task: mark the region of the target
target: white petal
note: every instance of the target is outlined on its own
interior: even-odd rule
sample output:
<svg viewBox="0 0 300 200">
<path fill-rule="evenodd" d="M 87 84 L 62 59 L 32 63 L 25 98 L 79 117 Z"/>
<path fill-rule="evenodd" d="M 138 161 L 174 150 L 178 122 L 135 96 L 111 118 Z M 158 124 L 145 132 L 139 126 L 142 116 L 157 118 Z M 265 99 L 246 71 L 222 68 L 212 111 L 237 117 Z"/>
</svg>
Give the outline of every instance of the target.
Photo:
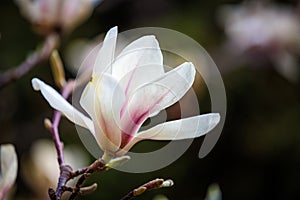
<svg viewBox="0 0 300 200">
<path fill-rule="evenodd" d="M 153 127 L 147 130 L 141 132 L 136 135 L 135 138 L 130 141 L 123 149 L 127 151 L 136 143 L 144 139 L 159 140 L 178 140 L 194 138 L 202 136 L 210 131 L 219 123 L 220 119 L 220 115 L 217 113 L 208 113 L 210 114 L 205 114 L 187 118 L 166 122 Z"/>
<path fill-rule="evenodd" d="M 112 152 L 116 151 L 119 147 L 121 142 L 121 129 L 119 128 L 120 124 L 120 111 L 125 101 L 125 96 L 124 92 L 118 83 L 116 79 L 115 79 L 110 75 L 104 73 L 95 85 L 96 85 L 95 104 L 95 111 L 97 120 L 99 127 L 102 131 L 101 130 L 99 135 L 96 129 L 96 137 L 98 142 L 103 150 L 106 150 Z"/>
<path fill-rule="evenodd" d="M 145 131 L 139 133 L 136 137 L 147 138 L 154 140 L 177 140 L 194 138 L 199 137 L 207 133 L 215 127 L 219 123 L 220 119 L 220 115 L 217 113 L 208 113 L 210 114 L 205 114 L 187 118 L 166 122 L 158 125 Z"/>
<path fill-rule="evenodd" d="M 93 72 L 93 76 L 96 77 L 100 77 L 103 72 L 106 72 L 111 73 L 111 66 L 114 59 L 115 48 L 116 44 L 118 29 L 117 31 L 117 27 L 113 27 L 108 31 L 97 56 L 94 67 Z"/>
<path fill-rule="evenodd" d="M 84 21 L 89 17 L 92 12 L 93 6 L 92 8 L 92 3 L 88 1 L 76 0 L 64 0 L 62 3 L 60 10 L 60 16 L 59 20 L 63 27 L 65 29 L 69 30 L 73 28 Z"/>
<path fill-rule="evenodd" d="M 14 146 L 10 144 L 5 144 L 7 145 L 1 145 L 0 148 L 1 167 L 0 178 L 0 199 L 5 199 L 5 197 L 8 191 L 12 186 L 14 183 L 16 179 L 17 174 L 18 162 L 17 157 Z"/>
<path fill-rule="evenodd" d="M 80 100 L 80 104 L 89 115 L 92 118 L 93 122 L 96 118 L 95 109 L 95 87 L 94 83 L 90 81 L 86 86 L 82 93 Z"/>
<path fill-rule="evenodd" d="M 100 104 L 99 99 L 98 101 L 98 96 L 96 96 L 97 90 L 96 92 L 96 87 L 94 81 L 90 81 L 85 88 L 81 96 L 80 101 L 80 105 L 82 106 L 92 119 L 94 123 L 95 133 L 95 137 L 97 142 L 101 149 L 105 150 L 110 149 L 114 149 L 114 147 L 117 147 L 119 142 L 117 137 L 116 141 L 117 144 L 112 143 L 111 140 L 115 140 L 114 138 L 110 139 L 109 140 L 110 136 L 105 136 L 109 134 L 110 133 L 105 133 L 103 132 L 107 130 L 106 129 L 105 127 L 107 122 L 104 120 L 110 120 L 106 118 L 102 120 L 102 116 L 104 118 L 99 107 L 100 106 L 95 104 Z M 95 111 L 98 109 L 98 112 Z M 119 132 L 115 132 L 116 134 Z"/>
<path fill-rule="evenodd" d="M 88 129 L 93 133 L 94 133 L 94 127 L 93 122 L 89 118 L 85 116 L 75 108 L 61 96 L 58 92 L 48 85 L 46 84 L 42 81 L 36 78 L 32 79 L 32 85 L 34 89 L 34 90 L 39 91 L 39 89 L 46 100 L 47 100 L 51 107 L 63 113 L 68 119 L 74 123 L 79 125 Z"/>
<path fill-rule="evenodd" d="M 164 96 L 162 100 L 156 108 L 151 111 L 151 114 L 155 113 L 172 105 L 181 99 L 191 87 L 194 81 L 195 75 L 195 70 L 194 66 L 191 62 L 187 62 L 182 64 L 173 70 L 167 73 L 162 77 L 154 82 L 154 85 L 160 85 L 164 87 L 170 91 Z"/>
<path fill-rule="evenodd" d="M 127 95 L 133 90 L 142 84 L 153 81 L 164 74 L 163 63 L 163 59 L 161 51 L 158 42 L 154 36 L 145 36 L 136 40 L 131 43 L 125 48 L 121 52 L 114 62 L 112 70 L 112 74 L 117 80 L 122 82 L 122 86 Z M 142 67 L 144 71 L 149 71 L 146 73 L 138 73 L 137 69 Z"/>
<path fill-rule="evenodd" d="M 121 121 L 122 127 L 123 132 L 129 135 L 134 135 L 138 130 L 141 125 L 148 117 L 156 114 L 160 111 L 170 106 L 180 100 L 183 96 L 188 90 L 191 86 L 194 80 L 195 75 L 195 71 L 194 66 L 190 63 L 184 63 L 175 69 L 167 73 L 163 76 L 155 81 L 144 85 L 139 88 L 129 96 L 126 103 L 122 109 Z"/>
</svg>

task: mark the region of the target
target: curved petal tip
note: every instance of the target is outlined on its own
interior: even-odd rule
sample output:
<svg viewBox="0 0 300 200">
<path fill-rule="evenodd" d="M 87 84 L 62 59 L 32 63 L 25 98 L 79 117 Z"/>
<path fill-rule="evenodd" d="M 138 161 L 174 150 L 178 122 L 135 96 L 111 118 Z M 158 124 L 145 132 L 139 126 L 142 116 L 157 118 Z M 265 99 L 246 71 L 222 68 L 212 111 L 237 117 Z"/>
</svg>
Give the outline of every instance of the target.
<svg viewBox="0 0 300 200">
<path fill-rule="evenodd" d="M 118 26 L 115 26 L 109 30 L 106 35 L 106 39 L 110 39 L 116 37 L 117 37 L 118 31 Z"/>
<path fill-rule="evenodd" d="M 33 78 L 31 81 L 33 89 L 36 91 L 39 91 L 40 89 L 40 84 L 44 83 L 43 82 L 37 78 Z"/>
<path fill-rule="evenodd" d="M 211 114 L 206 114 L 212 116 L 209 118 L 209 122 L 208 122 L 210 129 L 212 129 L 220 122 L 220 118 L 221 118 L 219 113 L 209 113 Z"/>
</svg>

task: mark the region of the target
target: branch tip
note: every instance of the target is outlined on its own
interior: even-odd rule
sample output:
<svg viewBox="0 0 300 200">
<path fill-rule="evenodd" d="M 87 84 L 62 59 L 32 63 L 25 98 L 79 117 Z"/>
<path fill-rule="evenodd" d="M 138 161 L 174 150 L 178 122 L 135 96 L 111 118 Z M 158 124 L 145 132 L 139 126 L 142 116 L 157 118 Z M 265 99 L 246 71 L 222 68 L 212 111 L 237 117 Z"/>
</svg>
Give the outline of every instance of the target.
<svg viewBox="0 0 300 200">
<path fill-rule="evenodd" d="M 80 195 L 85 195 L 89 194 L 93 192 L 97 189 L 98 186 L 97 183 L 95 183 L 89 186 L 83 187 L 80 188 L 80 192 L 79 190 Z"/>
<path fill-rule="evenodd" d="M 45 118 L 44 121 L 44 125 L 47 130 L 51 130 L 53 126 L 51 120 L 47 118 Z"/>
</svg>

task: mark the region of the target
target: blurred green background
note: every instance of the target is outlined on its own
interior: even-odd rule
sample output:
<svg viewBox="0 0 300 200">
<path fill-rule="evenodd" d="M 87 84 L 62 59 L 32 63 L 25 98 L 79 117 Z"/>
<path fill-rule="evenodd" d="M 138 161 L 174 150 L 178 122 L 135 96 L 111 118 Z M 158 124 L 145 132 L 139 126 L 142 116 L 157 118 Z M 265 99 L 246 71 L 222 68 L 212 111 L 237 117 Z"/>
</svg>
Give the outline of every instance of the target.
<svg viewBox="0 0 300 200">
<path fill-rule="evenodd" d="M 176 0 L 104 0 L 95 10 L 91 17 L 69 35 L 63 37 L 60 51 L 63 55 L 66 48 L 75 38 L 92 38 L 107 31 L 110 27 L 118 25 L 120 31 L 146 26 L 153 26 L 169 28 L 184 33 L 199 42 L 210 54 L 222 73 L 227 95 L 227 113 L 226 122 L 221 136 L 217 144 L 208 156 L 202 159 L 198 159 L 198 154 L 203 138 L 195 139 L 192 145 L 182 157 L 168 167 L 155 172 L 140 174 L 131 174 L 112 170 L 99 174 L 94 174 L 88 179 L 88 183 L 97 182 L 99 186 L 98 190 L 92 194 L 77 199 L 119 199 L 130 190 L 153 178 L 160 177 L 173 179 L 175 183 L 173 187 L 149 192 L 136 199 L 152 199 L 158 194 L 163 194 L 170 199 L 204 199 L 208 186 L 213 183 L 218 183 L 222 191 L 223 199 L 252 199 L 300 199 L 300 92 L 300 79 L 296 81 L 291 81 L 276 71 L 270 62 L 257 63 L 249 62 L 240 62 L 240 57 L 226 56 L 226 51 L 222 50 L 228 38 L 225 33 L 217 18 L 217 13 L 222 5 L 230 3 L 242 4 L 241 1 L 214 0 L 210 1 Z M 21 158 L 29 152 L 31 145 L 38 139 L 51 137 L 43 125 L 43 118 L 52 116 L 52 111 L 42 96 L 32 90 L 30 82 L 31 78 L 38 77 L 53 85 L 53 81 L 48 63 L 43 63 L 19 80 L 0 90 L 0 143 L 13 143 L 16 147 L 17 153 L 20 159 L 19 165 L 22 169 Z M 0 71 L 19 65 L 44 39 L 37 35 L 33 32 L 29 23 L 20 15 L 18 7 L 10 0 L 1 0 L 0 5 Z M 67 144 L 77 144 L 85 151 L 73 125 L 64 118 L 60 126 L 63 141 Z M 20 168 L 17 181 L 15 199 L 28 199 L 33 198 L 34 192 L 24 180 Z M 297 13 L 297 1 L 276 1 L 282 6 L 292 6 Z M 139 144 L 138 148 L 159 145 L 164 143 L 150 142 L 146 141 Z M 204 102 L 208 94 L 204 90 L 201 98 Z M 67 71 L 67 77 L 73 77 L 72 73 Z M 91 163 L 93 158 L 86 152 Z M 300 57 L 296 56 L 297 62 Z"/>
</svg>

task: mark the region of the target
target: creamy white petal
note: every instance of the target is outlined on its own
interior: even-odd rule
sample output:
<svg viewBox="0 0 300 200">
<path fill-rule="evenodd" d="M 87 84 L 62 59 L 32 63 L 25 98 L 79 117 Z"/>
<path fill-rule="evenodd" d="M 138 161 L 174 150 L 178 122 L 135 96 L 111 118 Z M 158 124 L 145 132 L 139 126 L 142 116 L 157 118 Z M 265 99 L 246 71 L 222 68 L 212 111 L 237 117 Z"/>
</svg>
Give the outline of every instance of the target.
<svg viewBox="0 0 300 200">
<path fill-rule="evenodd" d="M 166 122 L 153 127 L 147 130 L 141 132 L 136 135 L 124 148 L 125 151 L 127 151 L 135 144 L 140 141 L 145 139 L 158 140 L 178 140 L 194 138 L 204 135 L 210 131 L 219 123 L 220 119 L 220 115 L 217 113 L 208 113 L 210 114 L 205 114 L 187 118 Z"/>
<path fill-rule="evenodd" d="M 208 113 L 210 114 L 205 114 L 187 118 L 166 122 L 158 125 L 145 131 L 138 133 L 137 137 L 144 138 L 155 140 L 177 140 L 195 138 L 204 135 L 210 131 L 219 123 L 220 119 L 220 115 L 217 113 Z"/>
<path fill-rule="evenodd" d="M 153 82 L 143 85 L 130 95 L 122 109 L 121 121 L 122 127 L 123 132 L 129 135 L 134 135 L 138 130 L 141 125 L 148 117 L 156 114 L 160 111 L 170 106 L 180 100 L 183 96 L 188 90 L 191 86 L 194 80 L 195 75 L 195 71 L 194 66 L 190 63 L 184 63 L 178 67 Z"/>
<path fill-rule="evenodd" d="M 195 70 L 194 65 L 190 62 L 186 62 L 165 74 L 164 76 L 154 81 L 151 85 L 155 87 L 155 86 L 164 87 L 164 91 L 169 91 L 163 98 L 161 102 L 159 104 L 155 109 L 151 110 L 151 115 L 156 113 L 163 109 L 164 109 L 172 105 L 181 99 L 191 87 L 194 81 L 196 71 Z M 149 87 L 146 84 L 145 87 Z"/>
<path fill-rule="evenodd" d="M 116 45 L 117 35 L 118 32 L 117 27 L 113 27 L 108 31 L 102 44 L 102 45 L 101 49 L 100 49 L 95 62 L 93 72 L 93 77 L 100 77 L 103 72 L 110 73 L 111 73 L 111 66 L 113 62 L 114 58 L 115 49 Z"/>
<path fill-rule="evenodd" d="M 46 100 L 47 100 L 51 107 L 63 113 L 68 119 L 74 123 L 79 125 L 88 129 L 94 134 L 94 126 L 92 120 L 87 117 L 80 112 L 75 108 L 55 90 L 53 88 L 46 84 L 42 81 L 36 78 L 32 79 L 32 85 L 34 89 L 34 90 L 39 91 L 39 89 Z"/>
<path fill-rule="evenodd" d="M 96 105 L 97 104 L 103 103 L 98 100 L 98 98 L 96 88 L 97 87 L 94 82 L 95 81 L 90 81 L 85 88 L 82 94 L 80 101 L 80 105 L 82 106 L 92 119 L 94 124 L 95 132 L 95 137 L 97 142 L 101 149 L 105 150 L 110 149 L 109 151 L 111 151 L 117 148 L 119 142 L 118 140 L 119 136 L 114 136 L 118 138 L 116 139 L 112 138 L 111 140 L 110 137 L 109 133 L 105 133 L 106 129 L 106 123 L 105 119 L 102 119 L 102 114 L 100 108 L 98 108 L 102 106 Z M 111 141 L 114 141 L 117 140 L 116 144 L 115 144 Z M 120 131 L 118 129 L 116 133 L 117 135 Z M 98 109 L 98 112 L 96 112 L 96 109 Z"/>
<path fill-rule="evenodd" d="M 149 36 L 145 36 L 138 39 L 129 44 L 126 48 L 124 48 L 120 54 L 116 59 L 113 65 L 112 72 L 113 75 L 117 80 L 122 82 L 122 86 L 127 95 L 133 90 L 142 84 L 153 81 L 164 74 L 162 53 L 160 49 L 159 44 L 155 37 L 151 35 Z M 144 71 L 144 73 L 139 73 L 139 71 Z M 139 68 L 143 68 L 139 70 Z"/>
<path fill-rule="evenodd" d="M 5 199 L 5 197 L 8 191 L 12 186 L 14 183 L 16 179 L 18 168 L 18 162 L 17 157 L 14 146 L 10 144 L 0 145 L 1 170 L 0 175 L 0 199 Z"/>
<path fill-rule="evenodd" d="M 32 22 L 32 23 L 37 24 L 41 24 L 41 23 L 45 24 L 49 26 L 53 25 L 58 22 L 57 21 L 57 16 L 59 13 L 59 9 L 58 9 L 60 2 L 56 0 L 48 1 L 50 0 L 40 0 L 36 1 L 26 0 L 16 0 L 16 2 L 20 7 L 22 14 Z"/>
<path fill-rule="evenodd" d="M 95 83 L 96 87 L 95 106 L 95 111 L 98 125 L 101 130 L 99 135 L 96 130 L 96 137 L 98 142 L 104 151 L 105 150 L 112 152 L 116 151 L 119 147 L 121 142 L 120 117 L 120 111 L 125 101 L 125 96 L 124 92 L 118 83 L 116 79 L 115 79 L 110 75 L 104 73 L 99 79 L 97 83 Z"/>
<path fill-rule="evenodd" d="M 80 100 L 80 104 L 89 115 L 92 118 L 93 122 L 96 118 L 95 109 L 95 86 L 94 82 L 90 81 L 86 86 L 82 93 Z"/>
<path fill-rule="evenodd" d="M 60 22 L 64 28 L 65 29 L 70 30 L 87 19 L 91 14 L 93 9 L 92 3 L 89 1 L 83 0 L 85 1 L 79 0 L 64 0 L 62 3 L 60 10 L 60 14 L 59 19 Z"/>
</svg>

